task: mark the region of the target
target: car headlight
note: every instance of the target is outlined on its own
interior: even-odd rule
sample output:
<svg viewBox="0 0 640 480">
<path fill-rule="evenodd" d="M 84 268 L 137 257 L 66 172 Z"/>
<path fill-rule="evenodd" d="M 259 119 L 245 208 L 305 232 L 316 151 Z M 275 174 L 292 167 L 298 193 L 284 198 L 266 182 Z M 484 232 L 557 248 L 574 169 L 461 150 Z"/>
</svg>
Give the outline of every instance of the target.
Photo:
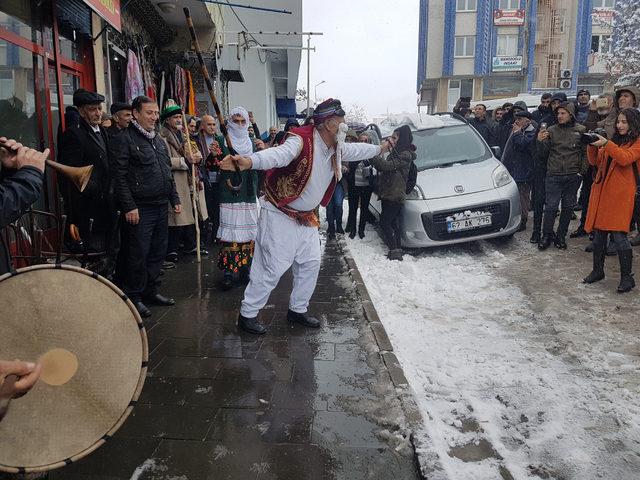
<svg viewBox="0 0 640 480">
<path fill-rule="evenodd" d="M 512 182 L 513 180 L 507 169 L 502 165 L 501 165 L 493 171 L 492 176 L 495 188 L 499 188 L 504 186 Z"/>
<path fill-rule="evenodd" d="M 417 184 L 410 193 L 406 195 L 406 200 L 424 200 L 425 198 L 423 193 L 421 189 Z"/>
</svg>

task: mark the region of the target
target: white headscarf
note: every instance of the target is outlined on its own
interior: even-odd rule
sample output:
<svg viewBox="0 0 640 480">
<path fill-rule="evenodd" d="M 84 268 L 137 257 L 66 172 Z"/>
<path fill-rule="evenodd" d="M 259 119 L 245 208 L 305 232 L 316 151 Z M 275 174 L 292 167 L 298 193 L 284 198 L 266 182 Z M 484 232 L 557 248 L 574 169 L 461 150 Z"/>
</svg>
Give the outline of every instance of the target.
<svg viewBox="0 0 640 480">
<path fill-rule="evenodd" d="M 244 108 L 239 106 L 230 110 L 226 124 L 233 149 L 240 155 L 247 156 L 253 153 L 253 144 L 249 136 L 248 129 L 250 125 L 249 116 L 247 110 Z M 233 115 L 240 115 L 244 118 L 246 123 L 242 126 L 235 124 L 232 120 Z"/>
</svg>

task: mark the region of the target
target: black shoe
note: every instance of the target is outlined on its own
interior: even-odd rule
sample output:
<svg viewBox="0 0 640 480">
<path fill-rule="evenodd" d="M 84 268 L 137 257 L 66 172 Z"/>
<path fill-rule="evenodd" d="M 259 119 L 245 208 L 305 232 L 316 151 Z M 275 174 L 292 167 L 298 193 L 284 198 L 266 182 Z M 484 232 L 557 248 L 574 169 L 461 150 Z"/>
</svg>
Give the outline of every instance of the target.
<svg viewBox="0 0 640 480">
<path fill-rule="evenodd" d="M 292 323 L 297 323 L 307 327 L 316 328 L 320 327 L 320 321 L 313 317 L 308 316 L 303 313 L 298 313 L 293 311 L 289 309 L 287 313 L 287 320 Z"/>
<path fill-rule="evenodd" d="M 364 230 L 360 230 L 358 233 L 358 235 L 360 239 L 364 239 L 365 237 L 365 232 Z"/>
<path fill-rule="evenodd" d="M 165 258 L 166 262 L 175 263 L 173 264 L 177 263 L 178 259 L 178 254 L 175 252 L 171 252 L 167 254 Z"/>
<path fill-rule="evenodd" d="M 343 229 L 341 224 L 338 224 L 336 227 L 336 233 L 339 234 L 343 234 L 345 233 Z"/>
<path fill-rule="evenodd" d="M 585 248 L 585 252 L 587 252 L 589 253 L 594 251 L 594 246 L 593 242 L 590 242 Z"/>
<path fill-rule="evenodd" d="M 617 291 L 620 293 L 624 293 L 628 292 L 635 287 L 635 282 L 634 277 L 632 271 L 632 262 L 633 254 L 631 249 L 620 251 L 618 255 L 619 259 L 620 266 L 621 278 Z"/>
<path fill-rule="evenodd" d="M 539 232 L 534 231 L 531 236 L 530 241 L 530 243 L 536 244 L 540 242 L 541 236 Z"/>
<path fill-rule="evenodd" d="M 158 293 L 153 294 L 144 296 L 144 300 L 149 303 L 160 306 L 171 306 L 175 305 L 175 299 L 164 296 Z"/>
<path fill-rule="evenodd" d="M 136 309 L 142 318 L 147 318 L 151 316 L 152 314 L 151 310 L 141 301 L 136 301 L 135 300 L 134 305 Z"/>
<path fill-rule="evenodd" d="M 393 249 L 389 251 L 387 256 L 389 260 L 395 260 L 402 261 L 403 259 L 403 253 L 401 249 Z"/>
<path fill-rule="evenodd" d="M 587 235 L 587 233 L 582 226 L 579 227 L 568 236 L 571 238 L 579 238 Z"/>
<path fill-rule="evenodd" d="M 355 229 L 354 231 L 349 232 L 349 237 L 350 239 L 354 239 L 356 235 Z"/>
<path fill-rule="evenodd" d="M 174 262 L 164 261 L 162 266 L 162 270 L 166 270 L 173 269 L 177 266 L 176 265 Z"/>
<path fill-rule="evenodd" d="M 543 235 L 539 242 L 538 243 L 538 249 L 540 250 L 544 250 L 548 249 L 552 242 L 552 237 L 549 235 Z"/>
<path fill-rule="evenodd" d="M 238 328 L 248 333 L 261 335 L 266 333 L 267 329 L 258 322 L 256 318 L 250 318 L 244 317 L 239 313 L 238 322 Z"/>
<path fill-rule="evenodd" d="M 559 249 L 567 249 L 567 244 L 565 240 L 565 238 L 563 235 L 562 237 L 556 236 L 553 242 L 555 247 Z"/>
</svg>

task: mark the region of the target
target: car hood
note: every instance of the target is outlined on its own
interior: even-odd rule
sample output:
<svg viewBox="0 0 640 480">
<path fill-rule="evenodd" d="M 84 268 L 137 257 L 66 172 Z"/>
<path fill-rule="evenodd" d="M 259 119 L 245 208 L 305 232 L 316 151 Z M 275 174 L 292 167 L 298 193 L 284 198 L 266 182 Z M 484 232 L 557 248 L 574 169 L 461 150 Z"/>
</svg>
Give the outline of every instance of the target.
<svg viewBox="0 0 640 480">
<path fill-rule="evenodd" d="M 422 190 L 426 200 L 431 199 L 456 196 L 490 190 L 495 188 L 492 176 L 493 171 L 501 164 L 496 158 L 492 158 L 481 162 L 466 164 L 457 164 L 446 167 L 426 169 L 418 173 L 417 183 Z"/>
</svg>

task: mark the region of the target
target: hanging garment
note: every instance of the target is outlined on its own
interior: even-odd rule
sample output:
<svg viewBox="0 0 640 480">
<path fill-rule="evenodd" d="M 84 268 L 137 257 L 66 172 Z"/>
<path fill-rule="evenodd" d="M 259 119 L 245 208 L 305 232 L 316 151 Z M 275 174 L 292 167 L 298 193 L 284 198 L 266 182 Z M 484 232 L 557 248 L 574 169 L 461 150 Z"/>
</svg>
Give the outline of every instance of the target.
<svg viewBox="0 0 640 480">
<path fill-rule="evenodd" d="M 128 51 L 127 72 L 125 86 L 125 93 L 127 102 L 131 103 L 134 98 L 145 94 L 143 79 L 138 59 L 135 53 L 130 48 Z"/>
<path fill-rule="evenodd" d="M 191 72 L 188 70 L 186 70 L 187 88 L 188 98 L 186 112 L 189 115 L 196 116 L 195 97 L 195 93 L 192 78 Z"/>
<path fill-rule="evenodd" d="M 176 65 L 175 70 L 175 98 L 178 103 L 181 107 L 185 105 L 186 97 L 186 87 L 187 89 L 186 80 L 186 75 L 184 70 L 178 65 Z"/>
<path fill-rule="evenodd" d="M 160 93 L 158 99 L 158 104 L 161 111 L 163 108 L 165 89 L 165 73 L 163 70 L 161 74 L 160 85 Z"/>
</svg>

